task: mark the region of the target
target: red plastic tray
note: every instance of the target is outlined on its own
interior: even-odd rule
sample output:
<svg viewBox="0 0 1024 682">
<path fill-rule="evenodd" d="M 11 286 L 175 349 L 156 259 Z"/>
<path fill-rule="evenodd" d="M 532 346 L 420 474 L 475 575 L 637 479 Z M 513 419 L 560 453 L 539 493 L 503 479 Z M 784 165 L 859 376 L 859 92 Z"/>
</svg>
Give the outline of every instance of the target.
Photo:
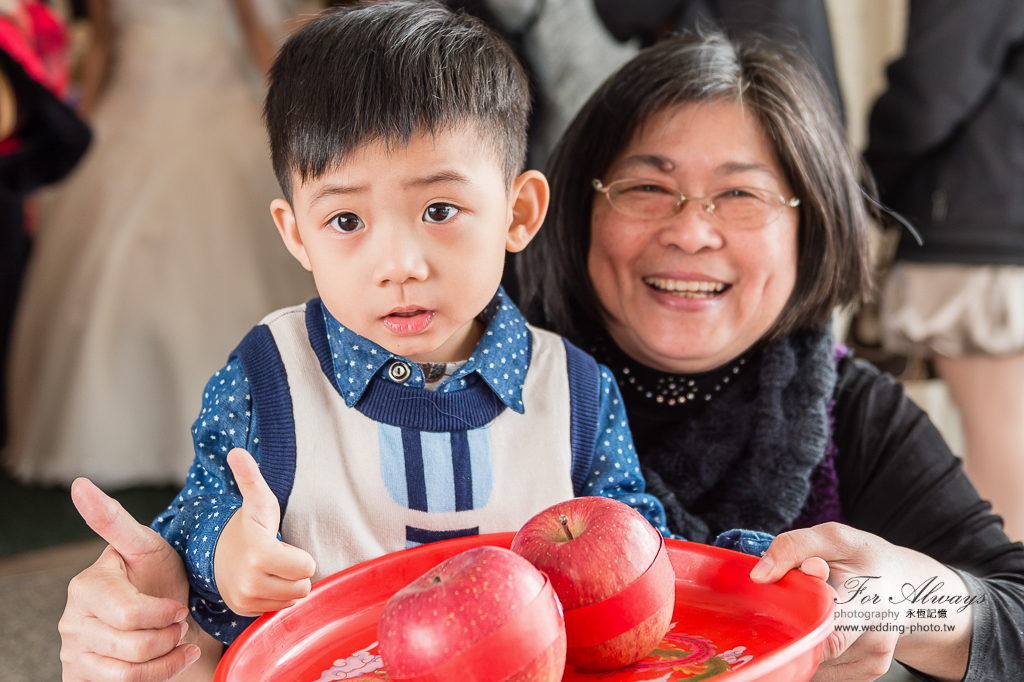
<svg viewBox="0 0 1024 682">
<path fill-rule="evenodd" d="M 652 655 L 632 667 L 609 673 L 589 673 L 567 668 L 563 680 L 597 682 L 702 680 L 723 675 L 731 682 L 803 682 L 811 679 L 820 659 L 822 644 L 832 630 L 833 590 L 822 581 L 793 571 L 773 585 L 757 585 L 748 578 L 756 558 L 739 553 L 696 543 L 667 540 L 666 544 L 676 575 L 676 603 L 673 628 Z M 478 545 L 510 546 L 514 532 L 442 541 L 390 554 L 349 568 L 317 583 L 308 597 L 288 609 L 264 615 L 228 648 L 215 674 L 215 682 L 332 682 L 336 680 L 387 680 L 376 643 L 376 627 L 385 603 L 394 593 L 444 559 Z"/>
</svg>

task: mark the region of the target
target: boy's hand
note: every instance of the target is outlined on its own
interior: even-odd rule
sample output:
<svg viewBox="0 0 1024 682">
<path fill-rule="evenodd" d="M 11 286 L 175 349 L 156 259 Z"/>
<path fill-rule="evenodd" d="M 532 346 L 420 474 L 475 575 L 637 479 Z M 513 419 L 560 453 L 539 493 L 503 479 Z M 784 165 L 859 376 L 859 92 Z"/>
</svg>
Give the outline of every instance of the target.
<svg viewBox="0 0 1024 682">
<path fill-rule="evenodd" d="M 277 534 L 280 523 L 280 509 L 278 500 L 262 476 L 252 456 L 242 448 L 234 448 L 228 455 L 227 459 L 244 503 L 226 525 L 218 541 L 214 558 L 214 569 L 217 586 L 224 601 L 233 612 L 245 616 L 254 616 L 288 607 L 309 593 L 316 563 L 307 552 L 278 540 Z"/>
</svg>

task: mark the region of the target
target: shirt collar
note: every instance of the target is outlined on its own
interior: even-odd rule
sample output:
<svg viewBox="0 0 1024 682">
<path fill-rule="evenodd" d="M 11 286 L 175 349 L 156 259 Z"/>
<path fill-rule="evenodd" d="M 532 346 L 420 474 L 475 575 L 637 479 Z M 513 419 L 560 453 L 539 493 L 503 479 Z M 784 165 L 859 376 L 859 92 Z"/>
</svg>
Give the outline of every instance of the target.
<svg viewBox="0 0 1024 682">
<path fill-rule="evenodd" d="M 510 408 L 519 413 L 525 412 L 521 393 L 531 359 L 532 337 L 520 312 L 503 291 L 501 287 L 480 315 L 487 327 L 467 362 L 437 388 L 440 393 L 463 389 L 481 380 Z M 374 378 L 394 382 L 387 371 L 395 361 L 407 364 L 411 372 L 403 385 L 425 390 L 425 378 L 419 366 L 344 327 L 321 304 L 338 387 L 347 405 L 353 408 Z"/>
</svg>

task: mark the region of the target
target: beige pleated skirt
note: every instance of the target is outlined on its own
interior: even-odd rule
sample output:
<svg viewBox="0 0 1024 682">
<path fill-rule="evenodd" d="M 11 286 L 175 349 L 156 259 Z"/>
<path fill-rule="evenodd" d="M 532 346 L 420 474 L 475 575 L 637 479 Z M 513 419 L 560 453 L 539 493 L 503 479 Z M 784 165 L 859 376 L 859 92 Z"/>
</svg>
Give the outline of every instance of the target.
<svg viewBox="0 0 1024 682">
<path fill-rule="evenodd" d="M 900 354 L 926 357 L 937 354 L 953 357 L 972 355 L 1010 355 L 1024 352 L 1024 266 L 986 266 L 897 262 L 889 274 L 883 288 L 881 312 L 884 345 L 887 349 Z"/>
</svg>

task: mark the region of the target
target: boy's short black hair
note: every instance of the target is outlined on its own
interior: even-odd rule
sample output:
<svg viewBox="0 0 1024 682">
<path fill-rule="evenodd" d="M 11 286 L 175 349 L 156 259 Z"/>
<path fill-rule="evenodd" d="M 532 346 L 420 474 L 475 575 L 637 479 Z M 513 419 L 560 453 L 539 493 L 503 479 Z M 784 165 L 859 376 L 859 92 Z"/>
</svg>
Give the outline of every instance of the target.
<svg viewBox="0 0 1024 682">
<path fill-rule="evenodd" d="M 525 164 L 529 94 L 526 74 L 506 42 L 477 19 L 434 2 L 389 0 L 340 7 L 316 17 L 286 41 L 272 65 L 264 112 L 275 172 L 286 197 L 291 202 L 293 172 L 305 183 L 334 169 L 351 152 L 372 141 L 404 145 L 417 133 L 433 134 L 475 124 L 502 161 L 507 184 Z"/>
</svg>

